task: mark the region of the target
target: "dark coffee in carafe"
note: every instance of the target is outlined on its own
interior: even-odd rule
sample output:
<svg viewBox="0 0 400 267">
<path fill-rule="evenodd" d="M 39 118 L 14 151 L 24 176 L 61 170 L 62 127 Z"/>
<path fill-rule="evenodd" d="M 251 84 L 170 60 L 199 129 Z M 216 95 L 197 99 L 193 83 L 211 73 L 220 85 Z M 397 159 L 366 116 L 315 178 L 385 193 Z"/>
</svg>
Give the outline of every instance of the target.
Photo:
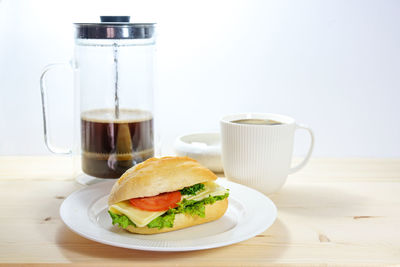
<svg viewBox="0 0 400 267">
<path fill-rule="evenodd" d="M 114 109 L 98 109 L 84 112 L 81 115 L 81 135 L 82 157 L 82 170 L 89 175 L 101 178 L 118 178 L 128 169 L 136 164 L 154 156 L 153 137 L 153 119 L 151 113 L 143 110 L 124 109 L 120 109 L 118 119 L 115 118 L 115 113 Z"/>
</svg>

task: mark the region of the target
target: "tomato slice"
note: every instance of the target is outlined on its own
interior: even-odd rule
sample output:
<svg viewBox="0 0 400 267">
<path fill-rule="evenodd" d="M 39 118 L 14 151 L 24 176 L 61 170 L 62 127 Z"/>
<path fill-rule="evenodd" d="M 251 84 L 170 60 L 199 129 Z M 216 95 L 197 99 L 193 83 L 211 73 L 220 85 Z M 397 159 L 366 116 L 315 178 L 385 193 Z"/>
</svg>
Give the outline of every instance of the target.
<svg viewBox="0 0 400 267">
<path fill-rule="evenodd" d="M 139 198 L 133 198 L 129 200 L 130 202 L 133 206 L 143 210 L 150 211 L 164 211 L 169 209 L 170 208 L 174 208 L 178 206 L 177 204 L 181 199 L 181 195 L 180 191 L 176 191 L 172 192 L 162 193 L 156 196 Z"/>
</svg>

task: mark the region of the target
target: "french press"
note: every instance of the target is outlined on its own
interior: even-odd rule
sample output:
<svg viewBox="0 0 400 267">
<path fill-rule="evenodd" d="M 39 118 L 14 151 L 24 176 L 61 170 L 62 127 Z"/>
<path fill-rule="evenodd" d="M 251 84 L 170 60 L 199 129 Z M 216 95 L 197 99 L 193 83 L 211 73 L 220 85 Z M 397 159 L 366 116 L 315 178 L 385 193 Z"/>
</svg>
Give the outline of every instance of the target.
<svg viewBox="0 0 400 267">
<path fill-rule="evenodd" d="M 76 113 L 78 137 L 81 149 L 81 164 L 83 172 L 90 176 L 98 178 L 118 178 L 129 168 L 149 158 L 154 156 L 153 123 L 153 76 L 155 45 L 155 23 L 129 23 L 129 16 L 101 16 L 101 23 L 75 23 L 75 46 L 74 55 L 70 65 L 73 70 Z M 52 145 L 48 136 L 45 81 L 48 71 L 60 65 L 52 64 L 45 68 L 40 79 L 44 126 L 45 143 L 50 151 L 56 153 L 69 154 L 71 150 L 60 149 Z"/>
</svg>

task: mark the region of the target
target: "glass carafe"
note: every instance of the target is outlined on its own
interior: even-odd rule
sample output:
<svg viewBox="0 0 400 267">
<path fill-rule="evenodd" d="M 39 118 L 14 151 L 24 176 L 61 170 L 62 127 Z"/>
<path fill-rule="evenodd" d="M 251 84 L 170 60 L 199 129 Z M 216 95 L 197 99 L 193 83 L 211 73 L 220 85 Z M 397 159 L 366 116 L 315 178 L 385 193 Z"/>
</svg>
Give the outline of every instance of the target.
<svg viewBox="0 0 400 267">
<path fill-rule="evenodd" d="M 154 155 L 153 110 L 153 76 L 155 45 L 155 25 L 151 23 L 142 24 L 136 23 L 129 23 L 129 17 L 102 17 L 102 23 L 75 23 L 75 43 L 74 56 L 70 66 L 74 69 L 75 114 L 77 138 L 81 149 L 81 164 L 83 172 L 90 176 L 98 178 L 117 178 L 129 168 L 149 158 Z M 57 153 L 71 153 L 70 150 L 59 149 L 51 144 L 47 132 L 46 94 L 45 81 L 47 72 L 59 64 L 53 64 L 45 68 L 41 77 L 41 86 L 44 126 L 45 142 L 50 151 Z"/>
</svg>

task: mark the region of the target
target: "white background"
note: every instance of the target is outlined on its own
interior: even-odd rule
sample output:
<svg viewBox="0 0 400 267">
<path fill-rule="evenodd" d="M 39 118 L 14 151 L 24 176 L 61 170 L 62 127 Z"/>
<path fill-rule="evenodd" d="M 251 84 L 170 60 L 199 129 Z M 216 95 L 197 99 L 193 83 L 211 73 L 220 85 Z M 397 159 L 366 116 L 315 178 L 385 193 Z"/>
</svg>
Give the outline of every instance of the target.
<svg viewBox="0 0 400 267">
<path fill-rule="evenodd" d="M 352 157 L 400 157 L 400 1 L 343 1 L 273 1 L 193 0 L 105 1 L 60 1 L 40 0 L 34 1 L 0 0 L 0 154 L 47 154 L 43 140 L 39 85 L 39 77 L 42 69 L 47 63 L 68 61 L 73 51 L 73 22 L 97 22 L 98 15 L 130 15 L 135 22 L 157 22 L 159 26 L 158 51 L 157 107 L 156 118 L 160 124 L 163 146 L 168 150 L 176 136 L 185 133 L 219 130 L 218 119 L 225 114 L 243 112 L 269 112 L 287 114 L 312 127 L 316 135 L 315 156 Z M 72 133 L 72 84 L 69 71 L 60 72 L 48 81 L 52 91 L 49 95 L 53 142 L 68 146 Z M 298 133 L 295 154 L 302 155 L 308 146 L 307 135 Z"/>
</svg>

